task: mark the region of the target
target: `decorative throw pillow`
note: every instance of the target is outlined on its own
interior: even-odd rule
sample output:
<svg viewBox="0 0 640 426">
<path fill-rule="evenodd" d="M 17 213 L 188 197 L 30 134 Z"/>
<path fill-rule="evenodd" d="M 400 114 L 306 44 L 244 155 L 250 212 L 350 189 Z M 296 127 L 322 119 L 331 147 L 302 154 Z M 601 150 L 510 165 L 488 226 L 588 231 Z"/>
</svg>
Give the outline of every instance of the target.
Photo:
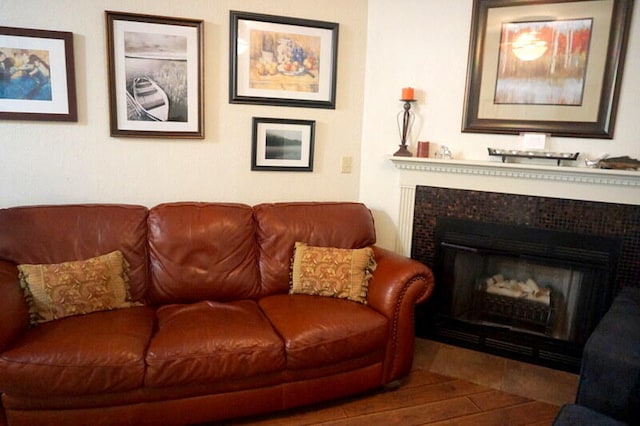
<svg viewBox="0 0 640 426">
<path fill-rule="evenodd" d="M 120 251 L 115 251 L 104 255 L 85 260 L 73 261 L 56 264 L 23 264 L 18 266 L 20 283 L 29 306 L 30 321 L 33 325 L 69 316 L 140 305 L 130 301 L 129 287 L 127 273 L 129 265 Z"/>
<path fill-rule="evenodd" d="M 306 294 L 344 298 L 365 304 L 367 300 L 368 283 L 376 266 L 373 251 L 370 247 L 359 249 L 342 249 L 338 248 L 309 246 L 305 243 L 296 242 L 291 267 L 291 281 L 290 294 Z"/>
</svg>

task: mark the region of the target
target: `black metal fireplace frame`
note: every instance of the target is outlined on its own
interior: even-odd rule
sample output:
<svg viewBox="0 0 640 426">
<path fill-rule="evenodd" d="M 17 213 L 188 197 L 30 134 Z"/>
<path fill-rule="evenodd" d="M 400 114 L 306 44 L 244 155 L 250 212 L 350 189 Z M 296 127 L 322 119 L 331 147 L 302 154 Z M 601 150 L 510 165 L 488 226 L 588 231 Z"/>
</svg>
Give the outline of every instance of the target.
<svg viewBox="0 0 640 426">
<path fill-rule="evenodd" d="M 437 285 L 435 295 L 428 304 L 419 307 L 417 313 L 417 335 L 452 344 L 571 372 L 578 372 L 583 347 L 587 337 L 610 305 L 615 289 L 617 261 L 621 245 L 621 239 L 508 224 L 492 223 L 488 227 L 486 222 L 441 216 L 436 219 L 435 238 L 436 243 L 434 271 Z M 580 324 L 579 337 L 575 342 L 560 340 L 533 333 L 528 333 L 506 327 L 460 321 L 442 314 L 440 307 L 446 305 L 448 294 L 443 285 L 447 280 L 441 267 L 444 251 L 441 241 L 450 246 L 470 247 L 492 253 L 497 253 L 520 257 L 550 264 L 566 265 L 570 264 L 581 265 L 588 263 L 590 267 L 602 273 L 593 275 L 600 281 L 588 284 L 597 286 L 590 299 L 582 302 L 589 311 L 588 315 L 581 314 L 587 320 Z"/>
</svg>

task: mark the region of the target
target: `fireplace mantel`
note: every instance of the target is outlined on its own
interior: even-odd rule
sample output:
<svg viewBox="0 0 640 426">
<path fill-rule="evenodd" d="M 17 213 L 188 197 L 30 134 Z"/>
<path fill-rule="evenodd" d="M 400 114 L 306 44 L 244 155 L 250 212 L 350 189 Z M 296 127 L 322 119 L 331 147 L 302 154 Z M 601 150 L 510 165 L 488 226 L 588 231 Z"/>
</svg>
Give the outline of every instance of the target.
<svg viewBox="0 0 640 426">
<path fill-rule="evenodd" d="M 390 157 L 397 169 L 407 171 L 454 174 L 535 180 L 556 182 L 629 187 L 640 187 L 640 172 L 634 171 L 600 169 L 583 167 L 514 163 L 505 163 L 494 161 L 445 160 L 428 158 L 398 157 Z"/>
<path fill-rule="evenodd" d="M 402 157 L 389 157 L 399 173 L 400 195 L 400 206 L 398 220 L 399 229 L 396 251 L 410 256 L 416 186 L 430 186 L 457 189 L 505 193 L 624 204 L 640 205 L 640 171 L 609 170 L 555 164 L 507 163 L 492 161 L 448 160 L 428 158 Z"/>
</svg>

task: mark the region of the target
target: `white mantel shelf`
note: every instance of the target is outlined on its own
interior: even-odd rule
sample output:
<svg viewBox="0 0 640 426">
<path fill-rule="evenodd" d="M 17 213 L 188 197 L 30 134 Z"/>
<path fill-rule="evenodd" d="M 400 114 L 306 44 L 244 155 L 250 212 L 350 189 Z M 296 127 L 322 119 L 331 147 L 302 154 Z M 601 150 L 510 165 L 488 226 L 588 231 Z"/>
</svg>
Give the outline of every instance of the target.
<svg viewBox="0 0 640 426">
<path fill-rule="evenodd" d="M 441 159 L 391 156 L 390 159 L 399 171 L 400 199 L 398 222 L 399 229 L 396 247 L 397 251 L 410 256 L 416 186 L 429 186 L 560 198 L 640 205 L 640 172 L 636 171 L 611 170 L 552 164 L 511 163 L 492 161 L 445 160 Z"/>
<path fill-rule="evenodd" d="M 468 175 L 537 180 L 596 185 L 606 185 L 628 187 L 640 187 L 640 171 L 613 170 L 559 165 L 549 165 L 514 163 L 505 163 L 493 161 L 447 160 L 428 158 L 404 157 L 390 157 L 397 170 Z"/>
</svg>

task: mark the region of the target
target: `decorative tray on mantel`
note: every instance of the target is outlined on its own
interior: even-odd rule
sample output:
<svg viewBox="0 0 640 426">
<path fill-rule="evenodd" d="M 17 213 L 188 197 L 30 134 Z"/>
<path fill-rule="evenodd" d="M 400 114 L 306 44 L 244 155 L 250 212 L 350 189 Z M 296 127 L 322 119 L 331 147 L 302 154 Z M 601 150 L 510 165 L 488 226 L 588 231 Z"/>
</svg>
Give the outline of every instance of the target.
<svg viewBox="0 0 640 426">
<path fill-rule="evenodd" d="M 556 160 L 558 167 L 563 160 L 573 161 L 577 160 L 579 153 L 565 153 L 555 152 L 533 151 L 526 151 L 502 149 L 488 148 L 489 155 L 502 157 L 502 162 L 505 163 L 507 158 L 517 158 L 540 159 Z"/>
</svg>

